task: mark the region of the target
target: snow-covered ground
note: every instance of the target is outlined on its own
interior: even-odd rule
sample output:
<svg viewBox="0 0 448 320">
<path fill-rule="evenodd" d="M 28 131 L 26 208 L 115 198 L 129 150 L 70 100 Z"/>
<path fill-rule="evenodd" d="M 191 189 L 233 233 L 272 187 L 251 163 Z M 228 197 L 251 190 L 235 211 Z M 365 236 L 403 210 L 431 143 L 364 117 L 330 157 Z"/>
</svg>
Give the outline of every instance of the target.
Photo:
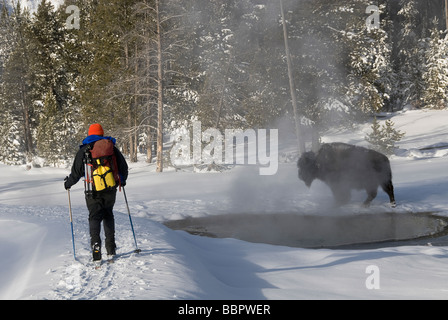
<svg viewBox="0 0 448 320">
<path fill-rule="evenodd" d="M 376 299 L 448 299 L 448 246 L 410 245 L 364 250 L 308 249 L 252 243 L 234 239 L 222 239 L 194 236 L 182 231 L 174 231 L 164 226 L 162 222 L 190 216 L 202 216 L 226 213 L 248 213 L 296 212 L 300 214 L 332 214 L 332 196 L 324 184 L 315 181 L 310 190 L 298 179 L 295 162 L 281 163 L 275 176 L 259 176 L 255 166 L 239 166 L 221 173 L 195 173 L 186 171 L 155 173 L 153 167 L 140 162 L 132 165 L 126 189 L 140 254 L 133 253 L 134 243 L 123 195 L 118 193 L 115 209 L 117 243 L 120 256 L 114 264 L 95 271 L 90 264 L 90 257 L 87 216 L 81 180 L 71 191 L 77 261 L 73 257 L 67 195 L 63 187 L 63 179 L 68 173 L 68 169 L 34 168 L 27 172 L 23 167 L 0 166 L 0 299 Z M 406 132 L 396 156 L 391 157 L 397 203 L 395 210 L 400 213 L 438 211 L 440 215 L 448 215 L 448 148 L 420 149 L 448 144 L 448 110 L 440 111 L 405 111 L 393 115 L 396 128 Z M 347 214 L 372 213 L 389 210 L 387 196 L 381 190 L 369 209 L 360 208 L 365 194 L 354 192 L 351 204 L 346 206 Z M 365 144 L 364 136 L 371 129 L 366 125 L 351 133 L 337 131 L 323 140 Z"/>
</svg>

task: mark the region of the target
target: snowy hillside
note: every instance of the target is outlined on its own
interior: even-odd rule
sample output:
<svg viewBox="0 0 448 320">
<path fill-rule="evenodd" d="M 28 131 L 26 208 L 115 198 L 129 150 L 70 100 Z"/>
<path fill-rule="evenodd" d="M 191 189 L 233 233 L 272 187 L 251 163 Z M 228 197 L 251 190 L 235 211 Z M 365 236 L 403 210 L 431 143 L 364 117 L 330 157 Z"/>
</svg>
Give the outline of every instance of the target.
<svg viewBox="0 0 448 320">
<path fill-rule="evenodd" d="M 83 187 L 80 181 L 71 191 L 77 261 L 73 257 L 67 195 L 63 187 L 63 179 L 68 173 L 67 169 L 37 168 L 27 171 L 22 167 L 0 166 L 0 282 L 0 299 L 329 299 L 448 299 L 447 267 L 448 249 L 441 240 L 431 245 L 432 240 L 416 245 L 388 246 L 369 249 L 308 249 L 247 242 L 234 239 L 207 238 L 169 229 L 162 222 L 190 216 L 198 217 L 226 213 L 270 213 L 291 212 L 299 214 L 340 215 L 372 214 L 393 210 L 398 213 L 437 211 L 439 215 L 448 216 L 448 147 L 448 110 L 440 111 L 403 111 L 393 116 L 396 128 L 406 132 L 397 155 L 391 158 L 398 207 L 390 210 L 387 197 L 381 190 L 369 209 L 360 208 L 365 194 L 353 192 L 352 203 L 341 209 L 333 209 L 331 194 L 326 186 L 316 181 L 309 190 L 298 180 L 295 163 L 280 163 L 278 173 L 273 176 L 259 176 L 256 168 L 240 166 L 222 173 L 197 173 L 168 171 L 160 174 L 143 162 L 132 165 L 126 189 L 140 253 L 134 254 L 134 243 L 123 195 L 118 193 L 115 211 L 119 259 L 113 265 L 106 265 L 100 270 L 94 270 L 90 264 L 87 212 L 83 197 Z M 364 137 L 369 128 L 366 124 L 353 133 L 339 132 L 326 136 L 324 140 L 365 144 Z M 379 289 L 368 287 L 372 270 L 376 270 Z"/>
</svg>

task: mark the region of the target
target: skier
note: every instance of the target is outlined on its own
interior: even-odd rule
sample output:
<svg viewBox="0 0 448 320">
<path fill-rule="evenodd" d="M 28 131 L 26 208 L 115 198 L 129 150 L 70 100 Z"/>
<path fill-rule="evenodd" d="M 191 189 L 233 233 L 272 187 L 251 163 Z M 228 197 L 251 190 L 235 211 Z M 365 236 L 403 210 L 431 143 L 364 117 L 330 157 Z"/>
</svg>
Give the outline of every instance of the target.
<svg viewBox="0 0 448 320">
<path fill-rule="evenodd" d="M 96 123 L 89 126 L 88 135 L 83 141 L 76 155 L 72 166 L 70 175 L 65 178 L 64 183 L 65 190 L 69 189 L 78 182 L 80 178 L 85 176 L 86 171 L 90 170 L 87 164 L 92 162 L 91 155 L 93 153 L 93 149 L 98 141 L 105 140 L 110 140 L 113 144 L 113 155 L 109 158 L 115 167 L 114 169 L 118 177 L 117 183 L 111 187 L 106 187 L 99 191 L 94 187 L 88 190 L 86 189 L 85 196 L 87 207 L 89 211 L 89 228 L 91 241 L 92 253 L 94 262 L 101 262 L 101 240 L 100 235 L 101 223 L 102 221 L 105 235 L 105 245 L 108 257 L 111 260 L 116 253 L 115 232 L 115 225 L 113 212 L 113 208 L 115 203 L 117 188 L 118 185 L 125 186 L 128 173 L 128 167 L 126 161 L 121 153 L 115 146 L 115 138 L 109 137 L 105 137 L 103 129 L 100 124 Z M 89 179 L 93 181 L 92 176 L 86 176 L 85 185 L 89 183 Z M 90 160 L 86 158 L 90 156 Z M 112 157 L 116 158 L 112 161 Z"/>
</svg>

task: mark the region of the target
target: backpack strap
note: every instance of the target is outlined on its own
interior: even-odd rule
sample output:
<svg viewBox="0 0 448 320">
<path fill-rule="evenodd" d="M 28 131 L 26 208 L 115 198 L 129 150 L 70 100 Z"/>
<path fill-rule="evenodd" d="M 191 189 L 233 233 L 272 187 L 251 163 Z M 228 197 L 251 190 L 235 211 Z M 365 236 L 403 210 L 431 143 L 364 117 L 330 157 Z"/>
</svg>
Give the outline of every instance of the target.
<svg viewBox="0 0 448 320">
<path fill-rule="evenodd" d="M 91 153 L 92 145 L 88 144 L 84 152 L 83 162 L 84 166 L 84 183 L 85 193 L 87 196 L 91 196 L 93 192 L 93 172 L 92 167 L 93 169 Z"/>
<path fill-rule="evenodd" d="M 120 174 L 119 173 L 117 161 L 117 158 L 114 150 L 114 153 L 112 157 L 112 166 L 114 177 L 118 184 L 119 190 L 120 193 L 121 191 L 121 187 L 122 187 Z"/>
</svg>

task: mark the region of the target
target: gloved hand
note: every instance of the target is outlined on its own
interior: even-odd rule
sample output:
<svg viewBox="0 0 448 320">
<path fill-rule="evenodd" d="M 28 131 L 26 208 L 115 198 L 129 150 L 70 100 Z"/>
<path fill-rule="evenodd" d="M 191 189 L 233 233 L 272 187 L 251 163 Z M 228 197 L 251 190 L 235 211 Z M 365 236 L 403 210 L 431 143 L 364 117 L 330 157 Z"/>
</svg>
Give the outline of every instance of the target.
<svg viewBox="0 0 448 320">
<path fill-rule="evenodd" d="M 122 187 L 126 186 L 126 181 L 120 181 Z"/>
<path fill-rule="evenodd" d="M 67 191 L 68 190 L 72 187 L 71 186 L 68 181 L 68 176 L 66 176 L 64 180 L 64 187 Z"/>
</svg>

